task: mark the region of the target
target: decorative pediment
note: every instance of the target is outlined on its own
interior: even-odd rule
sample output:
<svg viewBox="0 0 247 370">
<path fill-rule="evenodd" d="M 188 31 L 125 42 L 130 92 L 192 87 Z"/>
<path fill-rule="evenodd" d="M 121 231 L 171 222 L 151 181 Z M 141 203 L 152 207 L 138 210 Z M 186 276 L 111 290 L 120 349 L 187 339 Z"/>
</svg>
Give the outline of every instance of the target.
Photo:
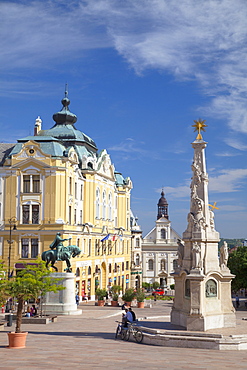
<svg viewBox="0 0 247 370">
<path fill-rule="evenodd" d="M 77 154 L 73 148 L 70 148 L 69 152 L 68 153 L 68 157 L 71 162 L 75 164 L 78 164 L 79 162 L 78 156 Z"/>
<path fill-rule="evenodd" d="M 114 165 L 112 163 L 109 155 L 106 150 L 104 150 L 100 153 L 97 164 L 97 169 L 98 173 L 109 178 L 110 178 L 115 181 L 114 173 L 115 169 Z"/>
<path fill-rule="evenodd" d="M 12 156 L 14 159 L 21 160 L 28 158 L 42 159 L 43 160 L 48 157 L 50 157 L 50 156 L 46 154 L 41 150 L 40 145 L 36 142 L 32 140 L 30 140 L 22 145 L 22 148 L 20 152 L 19 153 Z"/>
</svg>

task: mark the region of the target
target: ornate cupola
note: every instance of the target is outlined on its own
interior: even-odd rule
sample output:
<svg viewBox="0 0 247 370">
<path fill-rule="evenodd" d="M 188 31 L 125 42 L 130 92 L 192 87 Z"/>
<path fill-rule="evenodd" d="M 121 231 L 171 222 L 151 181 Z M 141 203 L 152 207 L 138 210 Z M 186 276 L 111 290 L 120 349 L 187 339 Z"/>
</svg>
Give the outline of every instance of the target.
<svg viewBox="0 0 247 370">
<path fill-rule="evenodd" d="M 163 190 L 162 188 L 161 197 L 157 205 L 158 205 L 158 209 L 157 220 L 161 218 L 161 217 L 165 217 L 168 221 L 169 218 L 168 213 L 168 203 L 165 197 L 163 196 L 165 195 Z"/>
<path fill-rule="evenodd" d="M 68 97 L 67 85 L 66 84 L 65 96 L 62 100 L 61 102 L 63 106 L 62 110 L 58 112 L 53 115 L 53 119 L 56 123 L 57 125 L 60 124 L 66 125 L 67 124 L 73 125 L 77 120 L 77 116 L 74 114 L 70 112 L 69 107 L 70 101 Z"/>
</svg>

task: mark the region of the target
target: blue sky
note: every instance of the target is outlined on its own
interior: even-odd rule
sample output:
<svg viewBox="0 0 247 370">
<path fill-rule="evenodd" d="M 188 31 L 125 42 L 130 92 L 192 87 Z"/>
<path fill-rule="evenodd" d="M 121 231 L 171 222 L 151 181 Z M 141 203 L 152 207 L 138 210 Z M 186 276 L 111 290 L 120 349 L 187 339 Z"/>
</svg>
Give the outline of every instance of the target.
<svg viewBox="0 0 247 370">
<path fill-rule="evenodd" d="M 246 159 L 247 143 L 247 22 L 247 4 L 245 0 L 182 0 L 151 0 L 29 1 L 1 1 L 0 8 L 1 19 L 0 78 L 1 109 L 0 114 L 1 142 L 12 142 L 33 132 L 34 123 L 37 116 L 41 116 L 43 129 L 47 129 L 53 126 L 52 114 L 62 109 L 60 101 L 64 94 L 65 83 L 69 84 L 70 110 L 78 116 L 76 127 L 94 139 L 99 150 L 106 148 L 117 170 L 132 178 L 134 186 L 132 193 L 132 211 L 138 218 L 145 235 L 155 224 L 158 200 L 163 186 L 169 205 L 169 215 L 174 229 L 181 234 L 186 229 L 189 206 L 189 189 L 193 151 L 191 145 L 196 136 L 191 126 L 197 118 L 206 119 L 207 129 L 202 138 L 208 142 L 206 153 L 209 178 L 209 198 L 211 203 L 216 201 L 219 209 L 215 211 L 216 228 L 224 238 L 247 237 L 247 163 Z"/>
</svg>

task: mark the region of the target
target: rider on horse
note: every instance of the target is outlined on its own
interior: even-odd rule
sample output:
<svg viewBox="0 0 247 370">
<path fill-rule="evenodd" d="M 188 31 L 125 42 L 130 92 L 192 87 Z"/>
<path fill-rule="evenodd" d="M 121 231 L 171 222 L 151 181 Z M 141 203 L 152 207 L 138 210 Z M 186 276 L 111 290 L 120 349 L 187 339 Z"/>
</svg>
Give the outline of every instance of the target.
<svg viewBox="0 0 247 370">
<path fill-rule="evenodd" d="M 62 259 L 62 253 L 66 252 L 67 251 L 67 247 L 63 246 L 63 242 L 66 241 L 71 240 L 71 238 L 67 239 L 62 239 L 60 235 L 62 234 L 59 232 L 58 231 L 54 240 L 49 247 L 53 250 L 55 249 L 56 251 L 56 260 L 61 261 Z"/>
</svg>

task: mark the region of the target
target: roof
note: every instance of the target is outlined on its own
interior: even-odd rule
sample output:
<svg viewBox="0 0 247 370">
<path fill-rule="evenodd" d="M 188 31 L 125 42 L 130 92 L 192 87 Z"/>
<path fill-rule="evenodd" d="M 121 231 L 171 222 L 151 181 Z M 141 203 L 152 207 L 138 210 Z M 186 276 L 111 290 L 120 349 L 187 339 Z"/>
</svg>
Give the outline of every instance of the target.
<svg viewBox="0 0 247 370">
<path fill-rule="evenodd" d="M 0 143 L 0 166 L 3 166 L 4 163 L 6 158 L 7 158 L 15 145 L 16 144 L 10 143 Z"/>
</svg>

